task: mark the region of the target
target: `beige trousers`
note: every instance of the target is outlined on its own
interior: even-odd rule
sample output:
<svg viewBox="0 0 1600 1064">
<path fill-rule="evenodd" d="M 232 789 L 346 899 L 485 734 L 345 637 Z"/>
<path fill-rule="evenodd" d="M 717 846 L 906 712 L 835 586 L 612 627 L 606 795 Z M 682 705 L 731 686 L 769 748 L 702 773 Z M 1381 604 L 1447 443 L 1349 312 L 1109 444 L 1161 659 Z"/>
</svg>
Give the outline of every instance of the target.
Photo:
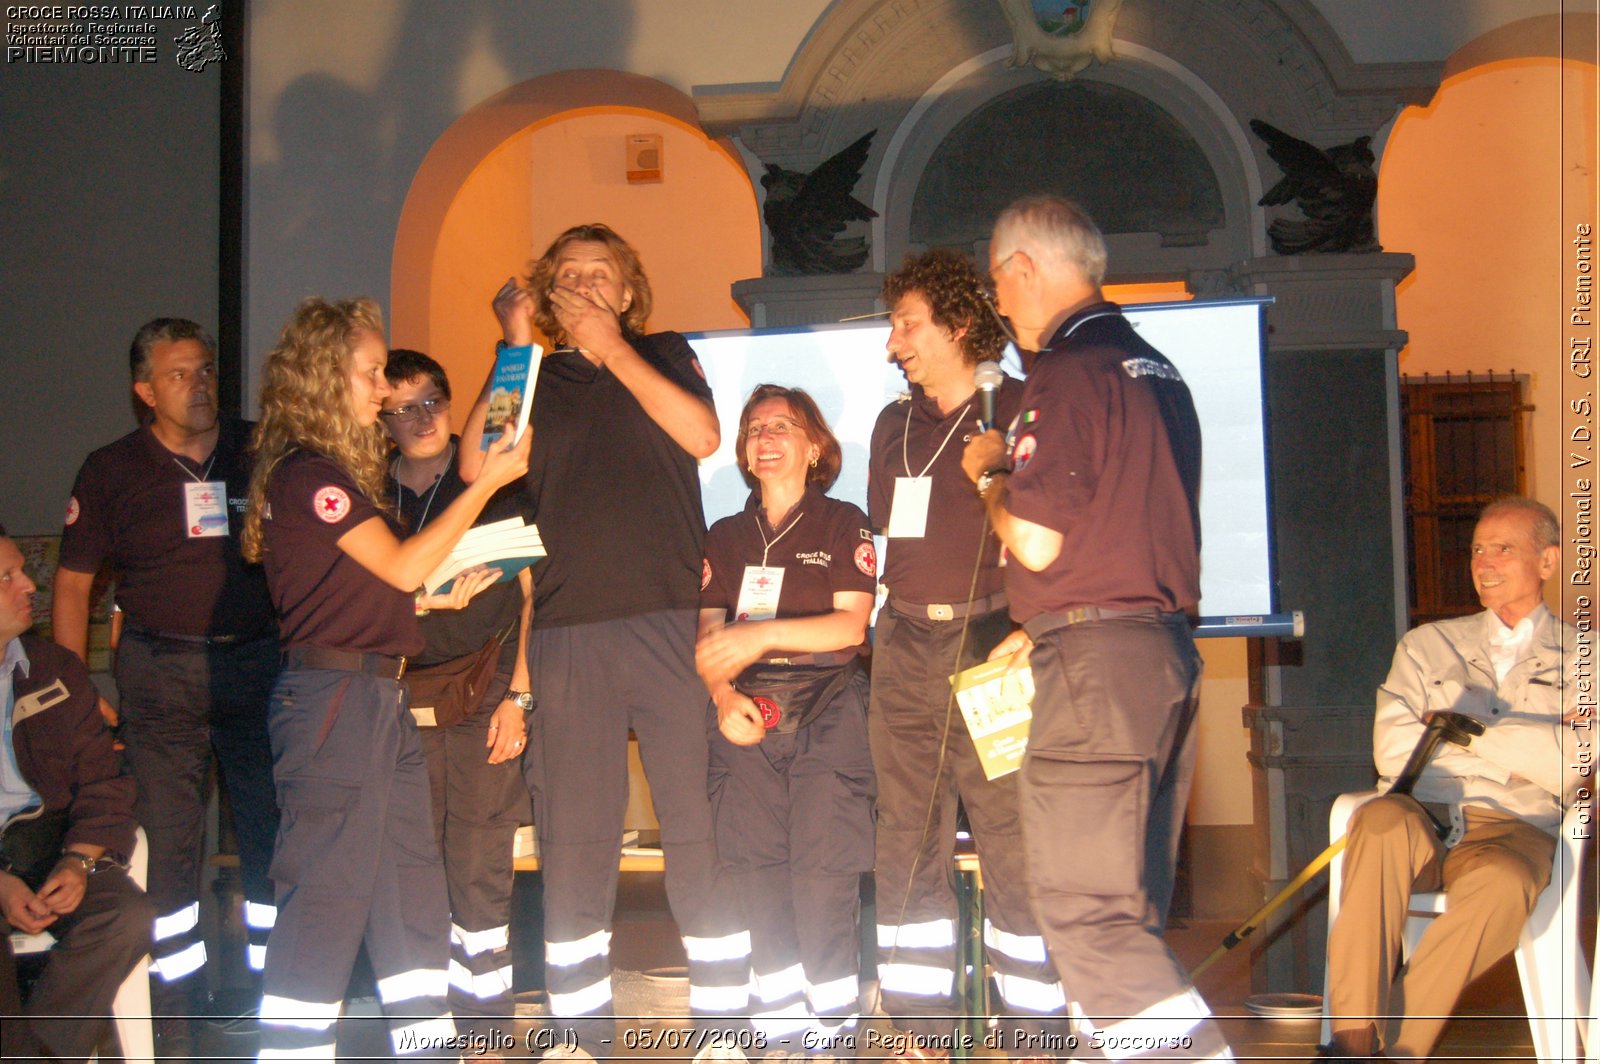
<svg viewBox="0 0 1600 1064">
<path fill-rule="evenodd" d="M 1434 1048 L 1463 988 L 1513 949 L 1527 917 L 1550 878 L 1556 840 L 1550 834 L 1514 816 L 1482 807 L 1465 807 L 1466 831 L 1458 844 L 1446 851 L 1423 808 L 1412 798 L 1384 796 L 1362 805 L 1351 820 L 1344 862 L 1340 911 L 1329 938 L 1330 1012 L 1334 1044 L 1349 1055 L 1369 1055 L 1381 1045 L 1392 1058 L 1426 1058 Z M 1431 922 L 1402 974 L 1397 974 L 1410 893 L 1443 891 L 1448 897 L 1446 912 Z"/>
</svg>

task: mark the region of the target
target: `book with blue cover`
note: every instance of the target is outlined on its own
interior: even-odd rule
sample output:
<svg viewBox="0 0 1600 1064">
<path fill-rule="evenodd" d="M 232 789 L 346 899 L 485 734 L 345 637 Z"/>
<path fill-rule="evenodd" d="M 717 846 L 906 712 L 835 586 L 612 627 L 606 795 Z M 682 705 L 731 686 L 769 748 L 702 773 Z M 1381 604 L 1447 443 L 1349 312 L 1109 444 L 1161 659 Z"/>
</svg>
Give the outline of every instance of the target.
<svg viewBox="0 0 1600 1064">
<path fill-rule="evenodd" d="M 528 525 L 518 516 L 470 528 L 448 556 L 424 581 L 424 589 L 428 595 L 448 592 L 459 574 L 469 569 L 484 566 L 500 570 L 496 583 L 511 579 L 521 571 L 547 555 L 536 525 Z"/>
<path fill-rule="evenodd" d="M 538 366 L 544 350 L 539 344 L 500 348 L 489 388 L 487 410 L 480 446 L 481 450 L 488 450 L 508 428 L 513 432 L 513 441 L 518 443 L 528 424 L 538 379 Z"/>
</svg>

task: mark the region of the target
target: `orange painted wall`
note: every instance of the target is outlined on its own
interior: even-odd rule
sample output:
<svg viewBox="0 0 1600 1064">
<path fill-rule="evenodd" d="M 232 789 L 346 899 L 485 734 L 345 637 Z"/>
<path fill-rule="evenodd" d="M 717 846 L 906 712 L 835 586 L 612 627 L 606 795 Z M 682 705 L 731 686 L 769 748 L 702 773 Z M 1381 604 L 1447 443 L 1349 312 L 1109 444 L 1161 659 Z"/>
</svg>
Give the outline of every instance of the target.
<svg viewBox="0 0 1600 1064">
<path fill-rule="evenodd" d="M 419 345 L 445 365 L 458 395 L 474 395 L 486 374 L 499 332 L 489 304 L 494 293 L 511 274 L 524 275 L 528 262 L 570 225 L 601 220 L 614 228 L 640 251 L 656 301 L 649 327 L 685 331 L 745 327 L 750 323 L 729 294 L 732 282 L 760 274 L 760 228 L 755 196 L 744 170 L 725 149 L 684 125 L 649 111 L 610 108 L 568 112 L 510 137 L 480 163 L 460 189 L 448 210 L 433 262 L 429 337 L 394 336 L 395 346 Z M 630 185 L 625 176 L 624 137 L 637 132 L 662 135 L 665 178 L 661 183 Z M 470 403 L 455 403 L 454 420 L 458 428 Z"/>
<path fill-rule="evenodd" d="M 1183 280 L 1148 282 L 1121 284 L 1108 284 L 1104 286 L 1105 299 L 1124 304 L 1135 303 L 1188 301 L 1194 298 Z"/>
<path fill-rule="evenodd" d="M 1396 120 L 1382 159 L 1378 203 L 1380 238 L 1386 249 L 1414 253 L 1417 269 L 1397 290 L 1397 318 L 1411 339 L 1399 358 L 1402 374 L 1514 371 L 1530 378 L 1526 396 L 1536 408 L 1528 424 L 1528 490 L 1559 511 L 1562 444 L 1560 414 L 1565 373 L 1565 306 L 1572 251 L 1565 225 L 1578 218 L 1595 219 L 1596 67 L 1546 58 L 1494 61 L 1448 78 L 1428 108 L 1410 107 Z"/>
</svg>

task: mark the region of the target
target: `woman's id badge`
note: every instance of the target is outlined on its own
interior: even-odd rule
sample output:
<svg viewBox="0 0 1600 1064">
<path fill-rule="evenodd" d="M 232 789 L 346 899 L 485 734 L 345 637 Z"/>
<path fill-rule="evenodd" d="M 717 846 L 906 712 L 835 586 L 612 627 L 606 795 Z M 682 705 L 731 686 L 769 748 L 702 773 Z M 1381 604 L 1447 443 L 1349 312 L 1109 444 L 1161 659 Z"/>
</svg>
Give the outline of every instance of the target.
<svg viewBox="0 0 1600 1064">
<path fill-rule="evenodd" d="M 784 572 L 781 567 L 746 565 L 734 618 L 735 621 L 757 620 L 768 620 L 776 617 Z"/>
</svg>

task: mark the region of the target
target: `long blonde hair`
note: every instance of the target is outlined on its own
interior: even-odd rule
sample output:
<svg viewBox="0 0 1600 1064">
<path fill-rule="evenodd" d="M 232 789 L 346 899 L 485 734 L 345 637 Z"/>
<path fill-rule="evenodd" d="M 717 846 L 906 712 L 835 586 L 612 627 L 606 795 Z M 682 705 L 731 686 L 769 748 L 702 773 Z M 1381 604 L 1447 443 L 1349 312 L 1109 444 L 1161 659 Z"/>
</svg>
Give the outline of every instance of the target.
<svg viewBox="0 0 1600 1064">
<path fill-rule="evenodd" d="M 296 449 L 320 453 L 343 467 L 364 495 L 382 507 L 385 503 L 388 440 L 380 425 L 361 427 L 351 414 L 348 373 L 360 330 L 384 335 L 383 312 L 369 297 L 331 303 L 317 296 L 301 302 L 267 359 L 261 399 L 261 417 L 252 440 L 255 459 L 241 544 L 245 559 L 258 562 L 263 552 L 263 516 L 270 479 L 283 460 Z"/>
</svg>

